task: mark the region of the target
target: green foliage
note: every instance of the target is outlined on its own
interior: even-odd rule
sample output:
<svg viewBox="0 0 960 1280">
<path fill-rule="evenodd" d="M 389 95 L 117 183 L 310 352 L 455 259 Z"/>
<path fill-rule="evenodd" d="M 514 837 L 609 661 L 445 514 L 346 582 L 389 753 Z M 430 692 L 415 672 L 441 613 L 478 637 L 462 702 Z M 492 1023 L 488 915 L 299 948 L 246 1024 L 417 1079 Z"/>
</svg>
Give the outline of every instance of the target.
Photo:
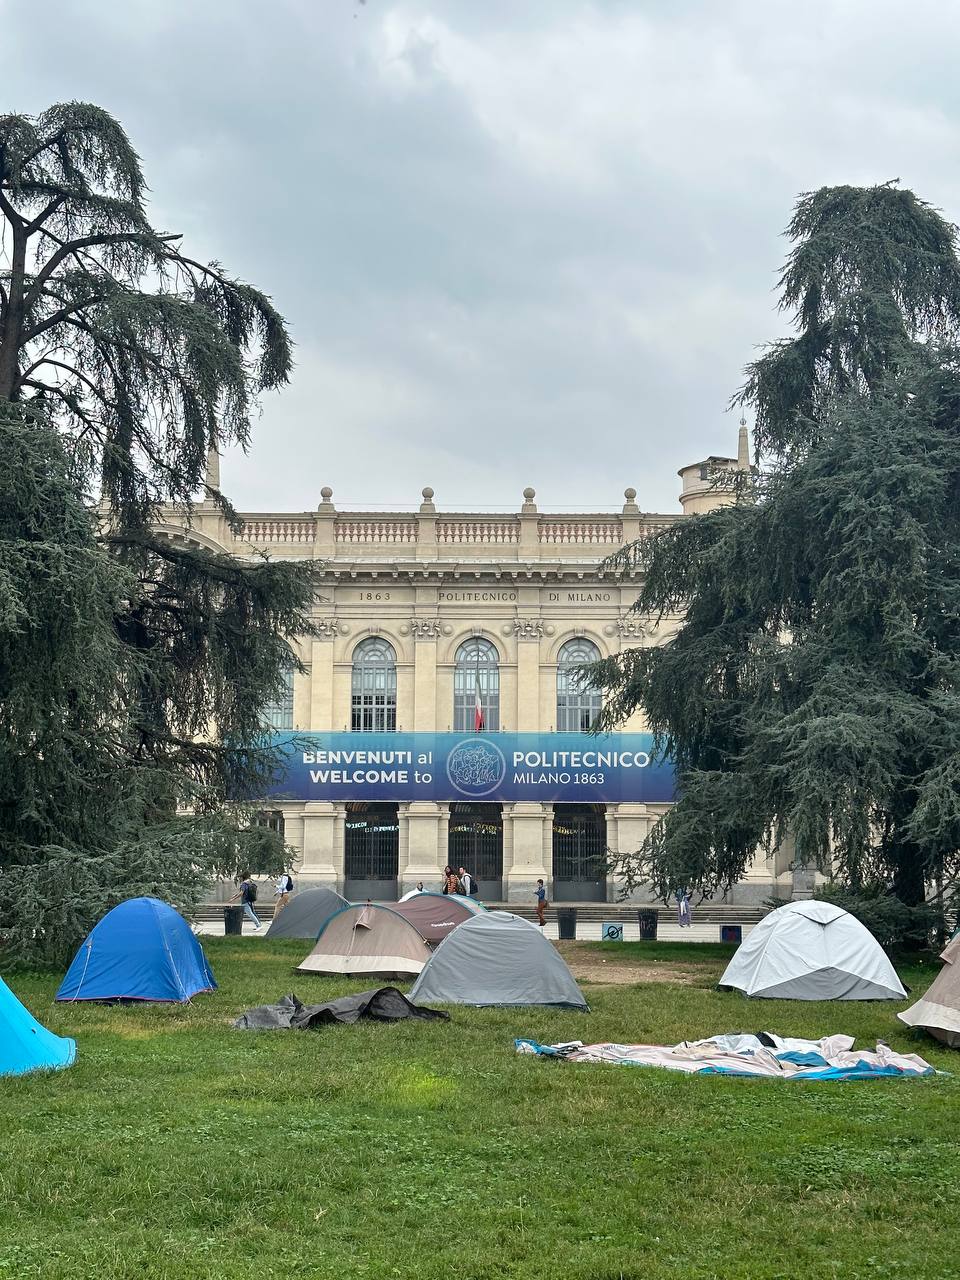
<svg viewBox="0 0 960 1280">
<path fill-rule="evenodd" d="M 17 954 L 50 958 L 75 945 L 102 906 L 131 892 L 155 892 L 186 905 L 210 878 L 245 861 L 269 871 L 285 858 L 275 836 L 247 829 L 244 814 L 223 814 L 226 801 L 259 795 L 276 762 L 263 731 L 262 708 L 282 690 L 293 637 L 311 636 L 318 566 L 236 558 L 207 548 L 189 536 L 192 500 L 199 490 L 237 527 L 237 519 L 223 493 L 204 484 L 208 451 L 249 439 L 250 414 L 260 391 L 281 386 L 290 374 L 291 347 L 284 323 L 267 297 L 214 263 L 200 264 L 183 253 L 179 236 L 158 232 L 148 220 L 140 161 L 119 123 L 95 105 L 66 102 L 33 117 L 0 116 L 0 695 L 0 928 Z M 186 524 L 186 538 L 171 541 L 157 526 L 162 503 Z"/>
<path fill-rule="evenodd" d="M 678 767 L 678 802 L 632 861 L 633 879 L 649 879 L 663 896 L 680 887 L 712 893 L 740 880 L 755 851 L 793 838 L 798 864 L 827 869 L 852 888 L 891 881 L 896 896 L 916 907 L 928 883 L 960 872 L 960 622 L 960 356 L 950 344 L 960 311 L 954 230 L 909 193 L 888 188 L 827 190 L 801 200 L 791 233 L 800 238 L 784 277 L 784 304 L 798 306 L 799 338 L 776 347 L 752 368 L 744 396 L 757 405 L 757 444 L 771 452 L 769 466 L 736 491 L 729 506 L 680 522 L 622 553 L 620 566 L 643 574 L 636 610 L 671 626 L 667 644 L 628 652 L 597 666 L 592 675 L 608 696 L 599 727 L 612 728 L 639 707 Z"/>
</svg>

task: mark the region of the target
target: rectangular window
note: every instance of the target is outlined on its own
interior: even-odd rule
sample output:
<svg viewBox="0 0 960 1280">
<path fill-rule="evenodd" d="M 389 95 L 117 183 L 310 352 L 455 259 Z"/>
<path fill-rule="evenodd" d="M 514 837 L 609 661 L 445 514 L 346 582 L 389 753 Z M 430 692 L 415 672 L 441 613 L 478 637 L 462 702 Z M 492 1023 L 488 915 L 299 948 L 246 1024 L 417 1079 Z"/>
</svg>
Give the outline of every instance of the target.
<svg viewBox="0 0 960 1280">
<path fill-rule="evenodd" d="M 265 704 L 262 714 L 263 720 L 266 727 L 275 730 L 281 730 L 292 729 L 294 725 L 294 671 L 292 665 L 284 671 L 284 686 L 280 699 Z"/>
</svg>

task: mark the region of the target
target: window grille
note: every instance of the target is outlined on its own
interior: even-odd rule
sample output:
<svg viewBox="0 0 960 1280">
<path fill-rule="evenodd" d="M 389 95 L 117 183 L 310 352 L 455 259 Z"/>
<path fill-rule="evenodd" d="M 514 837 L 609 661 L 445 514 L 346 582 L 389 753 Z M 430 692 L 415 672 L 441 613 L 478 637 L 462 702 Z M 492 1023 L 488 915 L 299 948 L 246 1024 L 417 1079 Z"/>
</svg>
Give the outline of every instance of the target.
<svg viewBox="0 0 960 1280">
<path fill-rule="evenodd" d="M 395 651 L 388 642 L 378 637 L 371 637 L 364 640 L 356 647 L 353 657 L 352 682 L 351 727 L 354 732 L 394 732 L 396 728 L 396 706 L 397 684 Z"/>
<path fill-rule="evenodd" d="M 458 732 L 472 731 L 475 727 L 476 692 L 479 683 L 485 731 L 498 731 L 500 726 L 499 705 L 499 656 L 496 647 L 483 637 L 472 637 L 459 646 L 455 659 L 454 688 L 454 730 Z"/>
<path fill-rule="evenodd" d="M 602 696 L 600 691 L 585 681 L 580 668 L 585 664 L 600 661 L 601 655 L 596 645 L 584 638 L 576 638 L 568 641 L 562 646 L 558 655 L 557 676 L 557 732 L 587 732 L 602 709 Z"/>
</svg>

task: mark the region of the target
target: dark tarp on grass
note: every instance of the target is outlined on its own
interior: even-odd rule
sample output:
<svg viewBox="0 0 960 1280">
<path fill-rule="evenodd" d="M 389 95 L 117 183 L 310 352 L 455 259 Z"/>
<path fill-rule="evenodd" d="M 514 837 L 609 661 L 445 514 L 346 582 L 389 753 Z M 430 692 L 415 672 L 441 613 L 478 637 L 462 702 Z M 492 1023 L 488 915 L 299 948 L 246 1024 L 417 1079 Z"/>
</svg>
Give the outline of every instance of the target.
<svg viewBox="0 0 960 1280">
<path fill-rule="evenodd" d="M 293 994 L 284 995 L 276 1004 L 262 1006 L 249 1010 L 236 1019 L 233 1025 L 236 1029 L 268 1030 L 275 1029 L 292 1029 L 305 1030 L 328 1023 L 354 1023 L 363 1018 L 382 1021 L 396 1021 L 409 1018 L 428 1020 L 443 1020 L 449 1018 L 449 1014 L 413 1004 L 396 988 L 384 987 L 342 997 L 321 1004 L 305 1005 Z"/>
</svg>

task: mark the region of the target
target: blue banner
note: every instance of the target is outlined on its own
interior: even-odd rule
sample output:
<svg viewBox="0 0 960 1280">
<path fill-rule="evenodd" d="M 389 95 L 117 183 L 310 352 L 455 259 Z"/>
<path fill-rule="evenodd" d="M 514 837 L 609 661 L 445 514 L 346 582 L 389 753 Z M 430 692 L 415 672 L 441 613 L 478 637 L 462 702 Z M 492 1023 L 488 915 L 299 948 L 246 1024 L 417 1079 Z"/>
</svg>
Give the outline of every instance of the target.
<svg viewBox="0 0 960 1280">
<path fill-rule="evenodd" d="M 653 759 L 653 736 L 648 734 L 616 734 L 597 737 L 585 734 L 489 733 L 298 733 L 273 734 L 273 742 L 285 757 L 267 797 L 279 800 L 374 801 L 526 801 L 584 803 L 616 802 L 671 803 L 675 797 L 673 765 Z"/>
</svg>

